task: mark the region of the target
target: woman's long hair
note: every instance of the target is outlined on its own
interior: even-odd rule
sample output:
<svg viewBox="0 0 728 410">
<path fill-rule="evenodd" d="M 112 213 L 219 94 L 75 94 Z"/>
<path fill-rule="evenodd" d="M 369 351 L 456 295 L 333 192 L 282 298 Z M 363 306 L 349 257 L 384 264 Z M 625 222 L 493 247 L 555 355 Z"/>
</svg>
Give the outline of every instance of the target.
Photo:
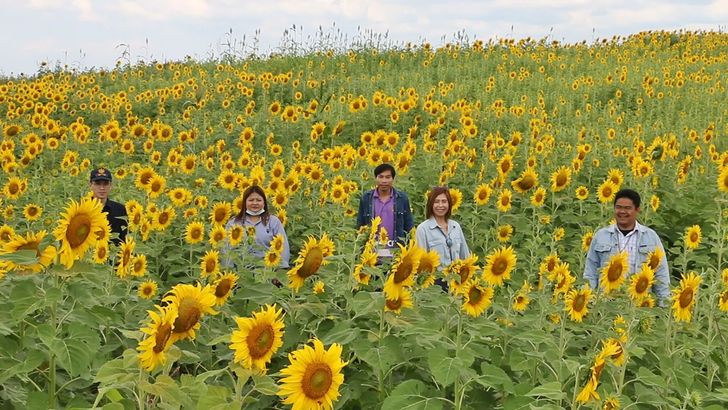
<svg viewBox="0 0 728 410">
<path fill-rule="evenodd" d="M 264 190 L 260 186 L 256 185 L 252 185 L 245 190 L 243 194 L 242 201 L 241 209 L 239 213 L 235 216 L 236 221 L 240 221 L 245 219 L 246 213 L 246 203 L 248 198 L 251 194 L 255 193 L 259 195 L 263 198 L 264 206 L 264 212 L 260 215 L 262 221 L 264 225 L 268 224 L 270 214 L 269 213 L 267 199 Z"/>
</svg>

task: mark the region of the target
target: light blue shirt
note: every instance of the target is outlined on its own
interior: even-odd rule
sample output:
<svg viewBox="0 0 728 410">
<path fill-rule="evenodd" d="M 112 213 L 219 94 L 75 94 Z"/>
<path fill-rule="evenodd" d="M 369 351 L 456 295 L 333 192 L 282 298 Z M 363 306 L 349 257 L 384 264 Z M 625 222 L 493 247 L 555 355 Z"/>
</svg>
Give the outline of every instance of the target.
<svg viewBox="0 0 728 410">
<path fill-rule="evenodd" d="M 587 255 L 584 273 L 584 278 L 589 281 L 590 286 L 594 289 L 598 288 L 602 269 L 608 262 L 611 256 L 622 251 L 629 251 L 629 270 L 626 274 L 627 278 L 638 271 L 648 258 L 649 254 L 659 247 L 664 253 L 664 248 L 659 237 L 655 231 L 636 222 L 634 237 L 625 238 L 615 224 L 599 229 L 593 237 Z M 659 299 L 662 306 L 670 297 L 670 285 L 669 270 L 666 257 L 664 255 L 655 273 L 655 280 L 652 289 Z M 629 241 L 634 241 L 633 245 L 629 247 Z"/>
<path fill-rule="evenodd" d="M 461 226 L 455 221 L 449 218 L 447 234 L 440 228 L 433 216 L 431 218 L 419 224 L 416 230 L 416 239 L 418 246 L 427 251 L 434 250 L 437 252 L 440 258 L 440 270 L 449 265 L 455 260 L 468 258 L 470 254 Z"/>
<path fill-rule="evenodd" d="M 263 259 L 270 246 L 273 239 L 276 235 L 281 234 L 283 238 L 284 247 L 281 253 L 281 262 L 280 267 L 285 268 L 289 268 L 290 250 L 286 233 L 281 221 L 274 215 L 269 215 L 268 221 L 267 225 L 263 223 L 262 219 L 254 223 L 246 215 L 244 220 L 240 220 L 234 217 L 227 222 L 226 229 L 229 230 L 235 225 L 239 225 L 244 227 L 253 226 L 255 229 L 255 243 L 258 247 L 251 247 L 248 251 L 250 254 Z M 223 257 L 222 265 L 226 267 L 232 267 L 232 259 L 229 255 L 231 245 L 227 244 L 222 250 Z"/>
</svg>

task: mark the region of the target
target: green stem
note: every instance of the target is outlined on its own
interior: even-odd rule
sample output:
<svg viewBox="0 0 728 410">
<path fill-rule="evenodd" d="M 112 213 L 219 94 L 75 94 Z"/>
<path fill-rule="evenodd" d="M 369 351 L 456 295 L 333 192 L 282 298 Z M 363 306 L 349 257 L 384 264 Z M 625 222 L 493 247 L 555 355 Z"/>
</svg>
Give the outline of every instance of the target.
<svg viewBox="0 0 728 410">
<path fill-rule="evenodd" d="M 56 356 L 49 346 L 49 388 L 48 392 L 49 396 L 49 408 L 54 409 L 56 408 L 56 385 L 57 381 L 56 378 Z M 53 329 L 53 339 L 55 339 L 57 334 L 57 301 L 53 300 L 50 307 L 50 321 L 51 329 Z M 58 275 L 51 271 L 53 278 L 53 289 L 58 289 Z"/>
<path fill-rule="evenodd" d="M 455 410 L 460 410 L 462 407 L 462 403 L 464 396 L 464 386 L 461 386 L 460 376 L 456 376 L 455 380 L 454 391 Z M 457 355 L 460 351 L 461 347 L 462 325 L 462 311 L 458 308 L 458 323 L 456 337 L 456 347 L 455 354 Z"/>
</svg>

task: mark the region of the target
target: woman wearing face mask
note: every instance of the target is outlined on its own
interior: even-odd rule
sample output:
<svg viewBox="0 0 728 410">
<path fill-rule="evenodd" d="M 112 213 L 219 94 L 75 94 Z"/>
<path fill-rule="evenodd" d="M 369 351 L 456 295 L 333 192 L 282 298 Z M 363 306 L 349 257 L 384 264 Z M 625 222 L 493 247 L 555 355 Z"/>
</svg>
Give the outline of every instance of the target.
<svg viewBox="0 0 728 410">
<path fill-rule="evenodd" d="M 428 252 L 433 249 L 440 255 L 440 270 L 446 267 L 456 260 L 469 258 L 470 254 L 463 232 L 458 222 L 450 219 L 452 199 L 447 187 L 433 187 L 428 197 L 426 208 L 426 214 L 427 220 L 418 225 L 416 232 L 416 239 L 419 246 Z"/>
<path fill-rule="evenodd" d="M 243 194 L 243 206 L 241 210 L 237 215 L 230 219 L 226 225 L 226 229 L 229 229 L 236 225 L 255 228 L 255 240 L 256 248 L 250 249 L 250 253 L 255 256 L 263 259 L 270 246 L 273 239 L 276 235 L 281 234 L 283 238 L 284 246 L 281 256 L 281 268 L 289 268 L 290 250 L 286 233 L 282 223 L 279 218 L 269 213 L 268 206 L 264 190 L 256 184 L 247 188 Z M 227 266 L 233 266 L 228 255 L 224 260 L 223 264 Z M 222 253 L 227 253 L 225 249 Z"/>
</svg>

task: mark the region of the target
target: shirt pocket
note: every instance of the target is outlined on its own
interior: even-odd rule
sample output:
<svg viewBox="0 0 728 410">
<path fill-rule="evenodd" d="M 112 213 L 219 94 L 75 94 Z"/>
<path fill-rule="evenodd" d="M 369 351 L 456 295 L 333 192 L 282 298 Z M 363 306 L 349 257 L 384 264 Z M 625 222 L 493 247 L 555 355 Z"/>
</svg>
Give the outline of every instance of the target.
<svg viewBox="0 0 728 410">
<path fill-rule="evenodd" d="M 427 244 L 430 250 L 431 249 L 437 249 L 443 252 L 449 251 L 446 243 L 446 239 L 444 237 L 442 238 L 434 238 L 428 239 L 428 243 Z"/>
<path fill-rule="evenodd" d="M 606 242 L 599 242 L 601 243 L 596 243 L 594 247 L 595 252 L 599 253 L 600 254 L 606 254 L 611 252 L 612 250 L 612 246 L 610 243 Z"/>
</svg>

